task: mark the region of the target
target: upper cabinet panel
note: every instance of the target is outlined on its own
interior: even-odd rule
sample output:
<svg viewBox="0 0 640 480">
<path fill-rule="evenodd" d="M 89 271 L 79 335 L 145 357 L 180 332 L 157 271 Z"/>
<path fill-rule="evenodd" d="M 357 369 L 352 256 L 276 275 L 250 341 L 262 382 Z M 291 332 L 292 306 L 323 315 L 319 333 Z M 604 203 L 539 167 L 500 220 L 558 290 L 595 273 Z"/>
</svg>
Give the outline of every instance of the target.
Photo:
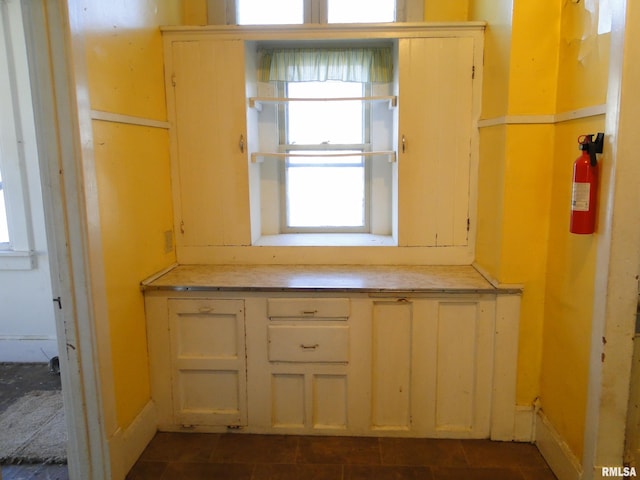
<svg viewBox="0 0 640 480">
<path fill-rule="evenodd" d="M 182 41 L 172 43 L 172 71 L 168 72 L 169 88 L 173 89 L 173 105 L 176 126 L 174 135 L 177 157 L 174 170 L 177 175 L 176 205 L 179 241 L 183 246 L 238 245 L 250 245 L 249 197 L 246 146 L 246 123 L 245 108 L 244 51 L 243 42 L 236 40 L 208 40 L 204 41 Z"/>
<path fill-rule="evenodd" d="M 399 133 L 398 190 L 399 246 L 463 246 L 468 244 L 470 215 L 470 183 L 472 164 L 471 146 L 473 113 L 474 43 L 473 38 L 415 38 L 399 40 Z"/>
</svg>

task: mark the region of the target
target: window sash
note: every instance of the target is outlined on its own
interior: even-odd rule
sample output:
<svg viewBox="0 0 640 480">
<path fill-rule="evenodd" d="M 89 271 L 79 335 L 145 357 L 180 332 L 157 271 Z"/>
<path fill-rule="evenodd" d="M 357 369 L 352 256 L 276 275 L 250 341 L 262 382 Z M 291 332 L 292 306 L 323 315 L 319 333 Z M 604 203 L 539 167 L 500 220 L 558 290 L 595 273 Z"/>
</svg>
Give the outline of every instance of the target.
<svg viewBox="0 0 640 480">
<path fill-rule="evenodd" d="M 370 209 L 371 197 L 370 192 L 371 188 L 370 181 L 370 164 L 364 157 L 360 157 L 361 161 L 357 164 L 328 164 L 290 165 L 288 160 L 282 161 L 281 176 L 281 233 L 369 233 L 371 228 L 370 225 Z M 364 199 L 361 212 L 362 224 L 357 226 L 343 225 L 304 226 L 300 225 L 292 225 L 293 221 L 290 221 L 290 209 L 287 200 L 288 192 L 288 176 L 290 171 L 301 171 L 305 169 L 321 169 L 324 168 L 329 169 L 352 168 L 358 168 L 362 169 L 363 184 L 362 183 Z M 330 185 L 326 185 L 326 195 L 331 195 Z"/>
<path fill-rule="evenodd" d="M 207 0 L 207 19 L 209 24 L 214 25 L 237 25 L 237 17 L 236 0 Z M 424 21 L 424 0 L 396 0 L 396 18 L 395 22 L 420 22 Z M 302 0 L 304 3 L 304 23 L 309 24 L 327 24 L 327 0 Z"/>
<path fill-rule="evenodd" d="M 295 164 L 295 159 L 287 158 L 281 162 L 280 173 L 281 194 L 280 207 L 281 217 L 280 228 L 281 233 L 369 233 L 371 229 L 370 213 L 371 195 L 371 166 L 366 157 L 360 156 L 359 162 L 352 162 L 339 165 L 334 162 L 320 163 L 305 165 Z M 356 226 L 290 226 L 289 215 L 290 210 L 287 197 L 289 169 L 318 168 L 334 168 L 339 167 L 354 168 L 354 164 L 362 168 L 364 195 L 364 201 L 362 207 L 362 225 Z M 284 153 L 307 152 L 325 152 L 329 153 L 356 152 L 353 157 L 358 157 L 357 152 L 364 152 L 371 151 L 370 138 L 371 106 L 369 102 L 362 102 L 362 108 L 363 122 L 362 143 L 350 144 L 327 143 L 313 144 L 290 144 L 287 137 L 289 116 L 287 104 L 280 105 L 278 111 L 279 151 Z M 287 82 L 276 82 L 278 95 L 284 97 L 288 96 Z M 371 86 L 363 82 L 363 94 L 368 96 L 371 92 Z"/>
</svg>

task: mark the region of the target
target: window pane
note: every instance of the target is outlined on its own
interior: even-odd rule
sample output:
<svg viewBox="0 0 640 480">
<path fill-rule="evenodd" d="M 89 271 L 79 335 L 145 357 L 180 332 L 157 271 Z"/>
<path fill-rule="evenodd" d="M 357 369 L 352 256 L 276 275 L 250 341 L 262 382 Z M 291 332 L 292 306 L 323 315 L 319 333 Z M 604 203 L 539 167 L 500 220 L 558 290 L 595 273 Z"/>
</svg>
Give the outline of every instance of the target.
<svg viewBox="0 0 640 480">
<path fill-rule="evenodd" d="M 314 101 L 312 102 L 289 102 L 288 107 L 288 132 L 287 143 L 292 144 L 358 144 L 363 143 L 363 101 L 324 102 Z M 355 83 L 327 81 L 328 82 L 304 82 L 288 84 L 288 98 L 332 98 L 359 97 L 363 95 L 363 84 Z"/>
<path fill-rule="evenodd" d="M 304 20 L 303 0 L 237 0 L 237 21 L 239 25 L 256 25 L 279 24 L 302 24 Z"/>
<path fill-rule="evenodd" d="M 396 0 L 328 0 L 328 23 L 375 23 L 394 22 L 396 14 L 395 10 Z"/>
<path fill-rule="evenodd" d="M 9 243 L 9 237 L 7 219 L 5 201 L 1 172 L 0 173 L 0 243 Z"/>
<path fill-rule="evenodd" d="M 360 227 L 364 225 L 365 181 L 364 166 L 329 166 L 300 166 L 287 168 L 287 224 L 288 228 L 305 227 Z M 326 158 L 319 157 L 315 159 L 316 164 L 323 162 Z"/>
</svg>

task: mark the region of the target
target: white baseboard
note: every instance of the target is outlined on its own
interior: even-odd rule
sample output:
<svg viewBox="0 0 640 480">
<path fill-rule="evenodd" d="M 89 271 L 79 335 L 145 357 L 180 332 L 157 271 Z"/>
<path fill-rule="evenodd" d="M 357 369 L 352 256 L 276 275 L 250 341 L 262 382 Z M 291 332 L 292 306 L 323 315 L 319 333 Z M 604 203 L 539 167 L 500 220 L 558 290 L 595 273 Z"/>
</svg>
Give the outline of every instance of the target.
<svg viewBox="0 0 640 480">
<path fill-rule="evenodd" d="M 536 415 L 535 434 L 535 442 L 537 447 L 556 476 L 560 480 L 580 480 L 582 476 L 582 468 L 579 461 L 575 456 L 563 439 L 546 417 L 543 411 L 539 410 Z"/>
<path fill-rule="evenodd" d="M 0 362 L 46 363 L 53 357 L 58 355 L 58 347 L 55 335 L 24 335 L 16 336 L 0 335 Z"/>
<path fill-rule="evenodd" d="M 535 439 L 535 410 L 533 406 L 523 405 L 517 405 L 515 411 L 514 434 L 514 440 L 518 442 L 533 442 Z"/>
<path fill-rule="evenodd" d="M 116 431 L 109 441 L 111 457 L 111 472 L 113 480 L 124 480 L 127 474 L 138 459 L 157 431 L 157 416 L 156 407 L 153 401 L 149 401 L 142 411 L 128 427 L 124 430 L 120 428 Z"/>
</svg>

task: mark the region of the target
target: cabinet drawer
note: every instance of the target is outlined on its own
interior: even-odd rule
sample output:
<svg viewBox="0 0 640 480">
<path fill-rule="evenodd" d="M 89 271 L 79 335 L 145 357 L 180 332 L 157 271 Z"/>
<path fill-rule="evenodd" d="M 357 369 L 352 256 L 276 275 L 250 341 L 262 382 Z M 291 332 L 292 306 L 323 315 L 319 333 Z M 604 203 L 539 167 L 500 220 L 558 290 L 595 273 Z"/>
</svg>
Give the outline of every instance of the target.
<svg viewBox="0 0 640 480">
<path fill-rule="evenodd" d="M 270 361 L 295 362 L 329 362 L 344 363 L 348 362 L 349 338 L 349 326 L 287 326 L 273 325 L 268 327 L 269 343 L 268 355 Z"/>
<path fill-rule="evenodd" d="M 349 315 L 349 299 L 345 298 L 339 298 L 335 299 L 327 298 L 300 298 L 298 299 L 268 299 L 268 307 L 267 309 L 269 318 L 327 318 L 346 319 Z"/>
</svg>

